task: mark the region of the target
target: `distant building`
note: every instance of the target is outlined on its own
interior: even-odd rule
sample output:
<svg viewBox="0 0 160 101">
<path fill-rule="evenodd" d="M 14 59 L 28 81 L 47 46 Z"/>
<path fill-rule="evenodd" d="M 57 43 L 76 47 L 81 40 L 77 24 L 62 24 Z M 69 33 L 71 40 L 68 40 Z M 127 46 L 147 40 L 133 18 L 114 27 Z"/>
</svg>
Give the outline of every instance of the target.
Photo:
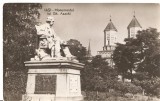
<svg viewBox="0 0 160 101">
<path fill-rule="evenodd" d="M 127 28 L 128 30 L 128 38 L 136 38 L 136 35 L 139 33 L 137 32 L 142 30 L 142 28 L 135 16 L 136 15 L 134 15 L 132 20 L 128 26 Z"/>
<path fill-rule="evenodd" d="M 90 40 L 89 42 L 88 49 L 86 55 L 86 59 L 87 57 L 88 62 L 91 62 L 93 58 L 92 54 L 91 53 Z"/>
<path fill-rule="evenodd" d="M 107 60 L 109 64 L 109 66 L 113 67 L 114 63 L 113 62 L 112 56 L 114 49 L 115 51 L 116 44 L 114 43 L 117 43 L 117 32 L 118 32 L 116 28 L 112 22 L 111 18 L 108 24 L 104 30 L 104 43 L 103 50 L 102 51 L 98 51 L 97 55 L 101 55 L 103 57 L 101 58 L 106 58 L 106 62 Z"/>
<path fill-rule="evenodd" d="M 107 60 L 109 64 L 109 66 L 113 67 L 114 65 L 113 58 L 112 60 L 112 55 L 115 49 L 116 45 L 115 43 L 117 43 L 117 37 L 118 31 L 112 22 L 111 18 L 108 24 L 104 30 L 104 43 L 103 50 L 97 52 L 97 55 L 101 55 L 103 57 L 101 58 L 106 58 L 106 62 Z M 133 17 L 133 18 L 129 24 L 127 28 L 128 32 L 128 38 L 136 38 L 136 35 L 139 33 L 137 32 L 142 30 L 142 27 L 138 21 L 135 16 L 135 13 Z"/>
</svg>

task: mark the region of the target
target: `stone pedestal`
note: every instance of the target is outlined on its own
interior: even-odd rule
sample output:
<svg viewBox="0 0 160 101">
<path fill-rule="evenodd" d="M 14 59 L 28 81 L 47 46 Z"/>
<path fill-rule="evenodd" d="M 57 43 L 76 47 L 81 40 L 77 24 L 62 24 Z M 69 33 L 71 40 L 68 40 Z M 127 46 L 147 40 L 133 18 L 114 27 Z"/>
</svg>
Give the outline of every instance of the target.
<svg viewBox="0 0 160 101">
<path fill-rule="evenodd" d="M 80 73 L 80 69 L 84 68 L 83 67 L 83 64 L 80 63 L 61 59 L 63 60 L 51 60 L 35 61 L 31 61 L 25 62 L 25 66 L 29 68 L 28 71 L 28 77 L 26 90 L 26 94 L 22 96 L 22 101 L 83 101 L 83 97 L 81 94 L 81 90 Z"/>
</svg>

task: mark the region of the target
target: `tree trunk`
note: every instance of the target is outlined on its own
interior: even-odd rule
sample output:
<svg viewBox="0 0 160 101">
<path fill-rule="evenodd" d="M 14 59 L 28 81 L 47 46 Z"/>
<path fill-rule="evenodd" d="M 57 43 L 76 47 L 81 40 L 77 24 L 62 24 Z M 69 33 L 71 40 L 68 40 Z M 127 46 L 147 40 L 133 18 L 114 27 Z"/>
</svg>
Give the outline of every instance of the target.
<svg viewBox="0 0 160 101">
<path fill-rule="evenodd" d="M 122 79 L 123 84 L 124 82 L 124 74 L 123 72 Z"/>
<path fill-rule="evenodd" d="M 142 95 L 145 95 L 145 90 L 143 88 Z"/>
<path fill-rule="evenodd" d="M 132 69 L 130 69 L 131 78 L 131 82 L 133 82 L 133 78 Z"/>
<path fill-rule="evenodd" d="M 100 99 L 98 97 L 98 91 L 96 91 L 96 100 Z"/>
</svg>

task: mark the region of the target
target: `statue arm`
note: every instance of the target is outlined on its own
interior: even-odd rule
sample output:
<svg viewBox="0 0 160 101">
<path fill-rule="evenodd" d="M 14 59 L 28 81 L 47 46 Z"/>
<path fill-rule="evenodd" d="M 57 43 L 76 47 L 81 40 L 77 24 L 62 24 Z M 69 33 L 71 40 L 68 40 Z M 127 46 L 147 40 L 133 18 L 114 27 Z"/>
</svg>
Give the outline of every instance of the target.
<svg viewBox="0 0 160 101">
<path fill-rule="evenodd" d="M 37 35 L 43 35 L 45 33 L 45 29 L 42 25 L 40 26 L 35 25 L 37 31 Z"/>
<path fill-rule="evenodd" d="M 49 36 L 48 32 L 50 29 L 48 24 L 44 24 L 39 26 L 35 25 L 37 31 L 37 35 L 44 35 Z"/>
<path fill-rule="evenodd" d="M 55 40 L 57 40 L 61 43 L 59 44 L 65 44 L 66 42 L 59 37 L 57 36 L 55 36 Z"/>
</svg>

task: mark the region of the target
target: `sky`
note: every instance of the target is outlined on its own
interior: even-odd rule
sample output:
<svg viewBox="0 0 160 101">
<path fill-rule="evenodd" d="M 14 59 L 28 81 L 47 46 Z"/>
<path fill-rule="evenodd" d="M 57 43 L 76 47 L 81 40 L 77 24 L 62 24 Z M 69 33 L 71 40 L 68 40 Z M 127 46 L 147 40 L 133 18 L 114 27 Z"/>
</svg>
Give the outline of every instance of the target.
<svg viewBox="0 0 160 101">
<path fill-rule="evenodd" d="M 98 51 L 102 50 L 104 43 L 104 32 L 103 32 L 109 21 L 111 17 L 113 23 L 117 29 L 118 31 L 117 36 L 117 40 L 119 43 L 123 43 L 124 38 L 127 38 L 128 34 L 127 27 L 131 21 L 133 17 L 135 10 L 135 15 L 136 17 L 143 29 L 150 28 L 148 27 L 157 28 L 159 32 L 160 30 L 160 4 L 149 4 L 141 3 L 133 4 L 129 3 L 123 4 L 124 3 L 119 4 L 107 3 L 81 3 L 77 4 L 71 3 L 66 4 L 60 3 L 62 4 L 54 3 L 44 3 L 43 5 L 42 3 L 42 8 L 40 11 L 41 16 L 40 17 L 40 21 L 44 24 L 47 17 L 48 16 L 52 16 L 55 18 L 54 29 L 58 36 L 62 39 L 66 41 L 70 39 L 75 39 L 79 40 L 84 47 L 88 48 L 89 42 L 90 39 L 91 49 L 91 53 L 93 56 L 97 54 L 97 50 Z M 70 9 L 73 11 L 55 11 L 55 9 L 62 10 L 66 10 Z M 47 14 L 50 13 L 46 11 L 46 9 L 51 9 L 51 15 Z M 64 14 L 64 13 L 68 13 L 71 15 L 62 15 L 61 12 Z M 57 13 L 59 15 L 54 15 Z"/>
</svg>

